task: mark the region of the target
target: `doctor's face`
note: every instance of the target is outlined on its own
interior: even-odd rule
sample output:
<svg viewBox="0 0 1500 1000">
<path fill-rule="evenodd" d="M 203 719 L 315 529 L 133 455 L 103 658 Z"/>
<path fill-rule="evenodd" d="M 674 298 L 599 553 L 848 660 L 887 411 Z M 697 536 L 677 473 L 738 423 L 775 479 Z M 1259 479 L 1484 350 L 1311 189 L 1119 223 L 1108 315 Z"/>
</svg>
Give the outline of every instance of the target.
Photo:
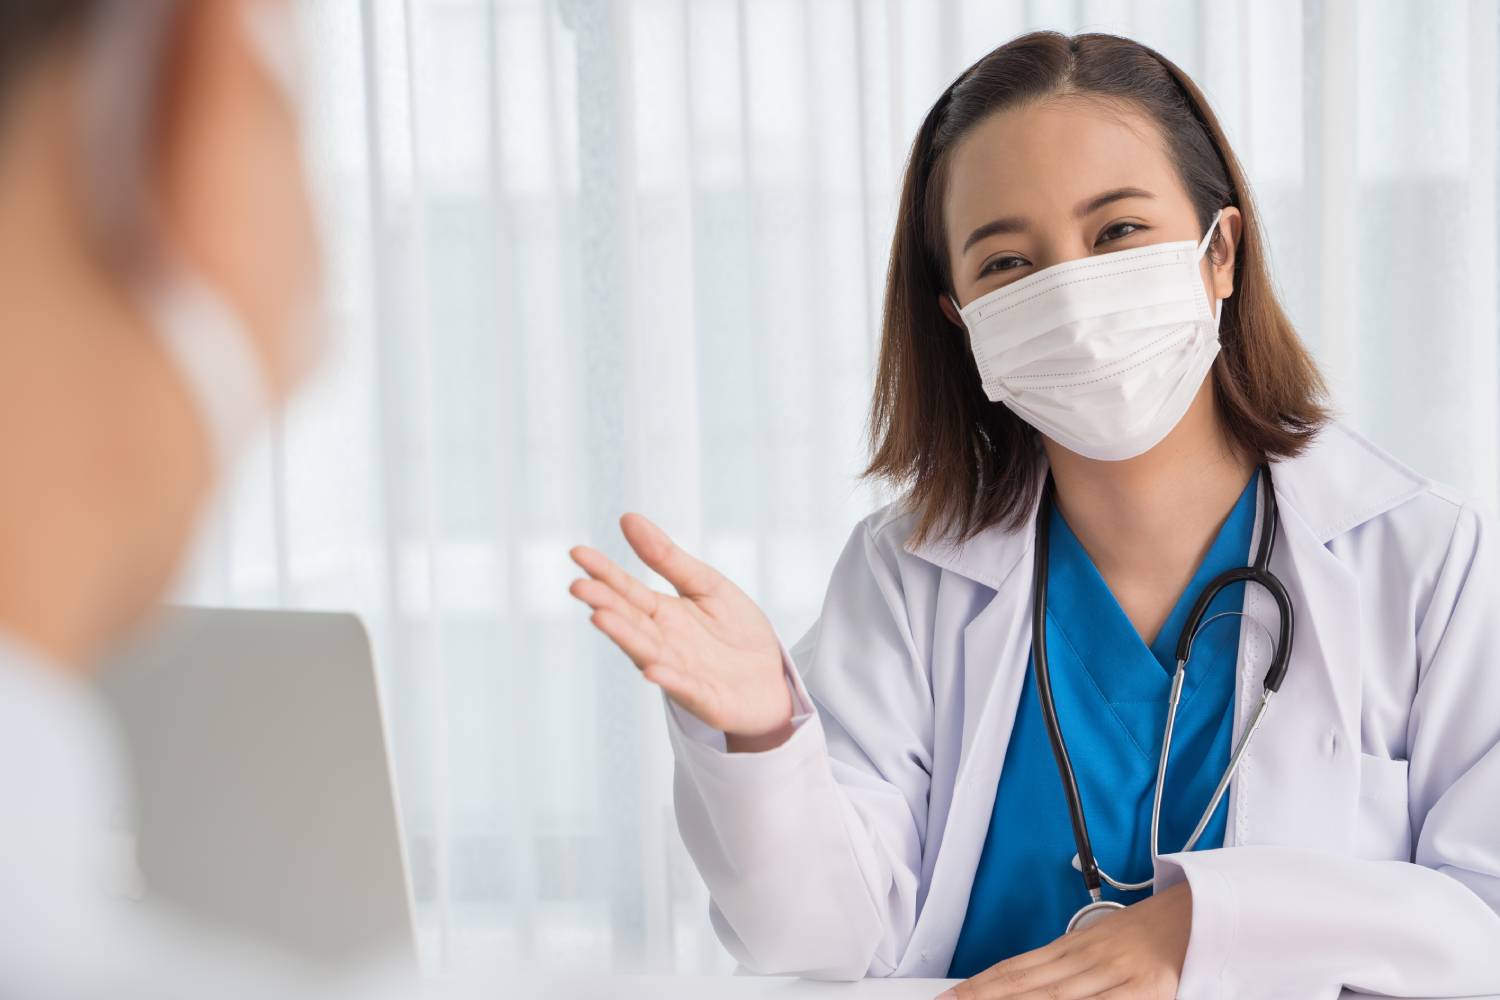
<svg viewBox="0 0 1500 1000">
<path fill-rule="evenodd" d="M 1055 97 L 998 112 L 976 126 L 951 152 L 943 218 L 954 293 L 960 305 L 1040 270 L 1070 260 L 1162 242 L 1201 239 L 1203 232 L 1186 188 L 1153 121 L 1128 106 L 1092 97 Z M 1203 256 L 1201 268 L 1209 298 L 1228 296 L 1232 290 L 1233 256 L 1218 243 Z M 1238 233 L 1238 209 L 1227 207 L 1220 227 Z"/>
</svg>

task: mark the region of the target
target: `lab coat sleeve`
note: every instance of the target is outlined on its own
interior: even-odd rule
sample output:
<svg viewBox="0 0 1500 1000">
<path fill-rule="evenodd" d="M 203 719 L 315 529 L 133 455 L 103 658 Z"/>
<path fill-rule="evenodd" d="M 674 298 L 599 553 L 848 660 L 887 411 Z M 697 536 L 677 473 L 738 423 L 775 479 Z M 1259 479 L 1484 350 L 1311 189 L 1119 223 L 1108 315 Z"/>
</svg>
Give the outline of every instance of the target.
<svg viewBox="0 0 1500 1000">
<path fill-rule="evenodd" d="M 932 695 L 925 654 L 908 621 L 899 557 L 866 519 L 857 526 L 836 564 L 819 619 L 795 648 L 782 647 L 784 670 L 796 696 L 795 731 L 781 746 L 761 752 L 724 753 L 724 739 L 667 698 L 667 720 L 675 757 L 674 800 L 683 839 L 710 892 L 712 924 L 725 947 L 750 972 L 844 980 L 891 974 L 914 928 L 931 757 Z"/>
<path fill-rule="evenodd" d="M 1500 993 L 1500 701 L 1500 528 L 1491 514 L 1466 507 L 1460 510 L 1450 549 L 1418 634 L 1418 650 L 1425 650 L 1408 727 L 1410 817 L 1415 838 L 1414 860 L 1369 860 L 1293 847 L 1251 845 L 1161 856 L 1157 869 L 1160 886 L 1186 878 L 1192 890 L 1192 929 L 1178 994 L 1179 999 L 1337 996 L 1339 987 L 1402 998 Z"/>
</svg>

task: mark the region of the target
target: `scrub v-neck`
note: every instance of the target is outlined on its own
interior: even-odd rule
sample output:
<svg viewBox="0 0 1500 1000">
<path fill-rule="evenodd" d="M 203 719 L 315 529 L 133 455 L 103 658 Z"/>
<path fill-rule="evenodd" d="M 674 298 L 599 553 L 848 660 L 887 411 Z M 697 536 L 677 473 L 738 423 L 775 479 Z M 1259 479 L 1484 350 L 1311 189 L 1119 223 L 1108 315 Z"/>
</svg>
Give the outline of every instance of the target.
<svg viewBox="0 0 1500 1000">
<path fill-rule="evenodd" d="M 1253 474 L 1149 648 L 1056 507 L 1052 510 L 1048 545 L 1047 650 L 1056 709 L 1081 793 L 1093 848 L 1101 865 L 1116 879 L 1137 883 L 1151 877 L 1149 834 L 1153 786 L 1179 634 L 1194 602 L 1208 583 L 1223 571 L 1249 563 L 1259 471 Z M 1075 849 L 1066 804 L 1040 708 L 1030 659 L 987 833 L 948 976 L 964 979 L 1010 956 L 1041 946 L 1062 934 L 1070 916 L 1089 900 L 1080 875 L 1070 865 Z M 1240 617 L 1229 614 L 1203 627 L 1194 643 L 1175 723 L 1162 807 L 1160 845 L 1163 854 L 1180 850 L 1209 800 L 1228 759 Z M 1204 619 L 1243 608 L 1244 584 L 1224 588 L 1211 604 Z M 1219 804 L 1195 850 L 1222 846 L 1228 797 Z M 1150 891 L 1122 892 L 1106 887 L 1104 897 L 1129 904 L 1147 896 Z"/>
</svg>

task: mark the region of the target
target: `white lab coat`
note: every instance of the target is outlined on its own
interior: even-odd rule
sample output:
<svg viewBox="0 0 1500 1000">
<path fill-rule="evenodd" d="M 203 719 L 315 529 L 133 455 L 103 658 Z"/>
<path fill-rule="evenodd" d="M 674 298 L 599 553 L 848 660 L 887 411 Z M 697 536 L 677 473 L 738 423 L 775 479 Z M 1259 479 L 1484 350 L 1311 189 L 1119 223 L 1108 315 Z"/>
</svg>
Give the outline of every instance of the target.
<svg viewBox="0 0 1500 1000">
<path fill-rule="evenodd" d="M 1339 423 L 1332 423 L 1302 456 L 1272 466 L 1282 525 L 1271 566 L 1290 591 L 1297 620 L 1289 671 L 1230 787 L 1225 847 L 1160 856 L 1155 871 L 1161 887 L 1186 878 L 1193 893 L 1191 936 L 1177 995 L 1183 1000 L 1336 997 L 1342 987 L 1405 997 L 1500 992 L 1500 536 L 1494 516 L 1413 472 Z M 961 547 L 907 545 L 913 517 L 891 504 L 859 522 L 836 564 L 818 622 L 783 658 L 796 698 L 793 735 L 779 748 L 757 753 L 725 754 L 723 736 L 664 698 L 675 761 L 674 790 L 679 830 L 711 894 L 710 916 L 722 942 L 747 971 L 836 979 L 946 976 L 989 822 L 1031 645 L 1032 530 L 987 529 Z M 1278 617 L 1268 593 L 1250 585 L 1244 610 L 1267 629 L 1241 624 L 1233 738 L 1237 740 L 1260 693 Z M 1074 852 L 1059 844 L 1059 865 Z"/>
</svg>

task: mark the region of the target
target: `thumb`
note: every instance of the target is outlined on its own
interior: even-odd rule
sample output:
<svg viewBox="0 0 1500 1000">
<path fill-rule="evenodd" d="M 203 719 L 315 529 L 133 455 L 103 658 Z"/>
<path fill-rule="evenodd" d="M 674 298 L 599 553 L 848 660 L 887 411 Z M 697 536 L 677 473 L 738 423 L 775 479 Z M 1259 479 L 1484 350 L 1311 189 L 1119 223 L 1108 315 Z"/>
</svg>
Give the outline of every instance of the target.
<svg viewBox="0 0 1500 1000">
<path fill-rule="evenodd" d="M 621 516 L 621 527 L 628 543 L 645 564 L 665 578 L 684 597 L 701 596 L 710 593 L 717 585 L 721 578 L 720 574 L 708 565 L 690 555 L 675 544 L 664 531 L 642 515 L 632 512 Z"/>
</svg>

